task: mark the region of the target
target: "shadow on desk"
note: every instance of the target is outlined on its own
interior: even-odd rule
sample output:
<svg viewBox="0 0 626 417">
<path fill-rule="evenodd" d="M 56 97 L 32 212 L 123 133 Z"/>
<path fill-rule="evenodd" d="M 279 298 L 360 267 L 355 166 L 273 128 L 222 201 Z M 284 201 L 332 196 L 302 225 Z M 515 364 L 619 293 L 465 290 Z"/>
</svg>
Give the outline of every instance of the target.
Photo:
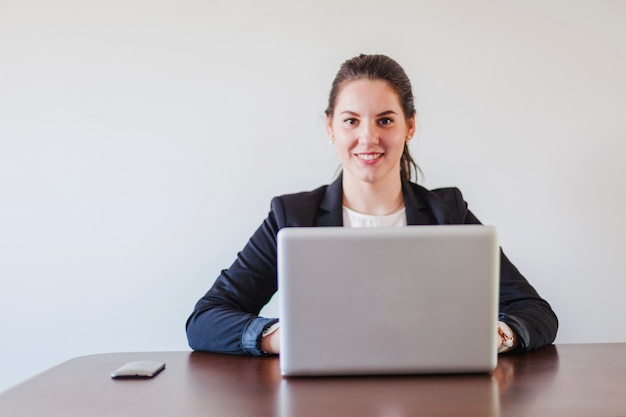
<svg viewBox="0 0 626 417">
<path fill-rule="evenodd" d="M 499 416 L 496 382 L 488 375 L 474 375 L 470 376 L 375 377 L 295 379 L 285 379 L 281 382 L 278 399 L 279 416 L 346 416 L 350 415 L 367 416 L 400 416 L 421 414 L 428 415 L 474 416 L 479 409 L 482 416 Z"/>
<path fill-rule="evenodd" d="M 545 383 L 554 378 L 557 373 L 559 367 L 558 352 L 556 347 L 552 345 L 537 350 L 521 354 L 500 355 L 497 367 L 492 373 L 493 377 L 497 381 L 499 390 L 501 395 L 513 387 L 522 388 L 514 384 L 526 384 L 530 377 L 535 385 L 540 379 Z"/>
<path fill-rule="evenodd" d="M 223 356 L 198 353 L 190 354 L 188 362 L 188 389 L 196 393 L 189 398 L 199 399 L 210 393 L 211 397 L 220 400 L 211 402 L 212 411 L 219 415 L 231 415 L 235 409 L 240 416 L 276 415 L 281 416 L 394 416 L 413 415 L 494 416 L 507 415 L 507 410 L 518 411 L 528 404 L 550 384 L 558 368 L 558 354 L 556 348 L 550 347 L 522 355 L 501 356 L 494 374 L 410 376 L 283 378 L 280 374 L 277 358 L 238 357 L 225 361 Z"/>
<path fill-rule="evenodd" d="M 546 392 L 558 373 L 559 365 L 558 349 L 554 346 L 548 346 L 537 350 L 520 354 L 500 355 L 497 367 L 492 374 L 495 381 L 497 382 L 501 415 L 508 416 L 514 412 L 517 414 L 534 403 L 538 396 Z"/>
<path fill-rule="evenodd" d="M 490 375 L 450 375 L 338 378 L 297 378 L 283 379 L 280 385 L 278 404 L 281 416 L 357 415 L 362 416 L 391 416 L 418 415 L 491 416 L 508 415 L 509 410 L 520 411 L 524 405 L 532 403 L 533 397 L 544 391 L 554 378 L 559 365 L 557 350 L 553 345 L 544 349 L 521 355 L 504 355 L 500 357 L 496 370 Z"/>
<path fill-rule="evenodd" d="M 187 369 L 186 388 L 189 400 L 195 403 L 188 406 L 192 409 L 207 409 L 207 415 L 249 417 L 270 416 L 277 415 L 275 400 L 278 395 L 278 387 L 282 378 L 279 368 L 278 358 L 270 357 L 235 356 L 197 352 L 193 352 L 188 356 Z"/>
</svg>

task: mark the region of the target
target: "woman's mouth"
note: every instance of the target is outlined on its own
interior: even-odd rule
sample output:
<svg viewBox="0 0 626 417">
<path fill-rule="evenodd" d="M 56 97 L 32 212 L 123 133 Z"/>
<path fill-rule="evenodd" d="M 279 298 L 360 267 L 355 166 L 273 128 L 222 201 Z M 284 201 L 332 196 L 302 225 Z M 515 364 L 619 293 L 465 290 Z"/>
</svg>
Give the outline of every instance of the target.
<svg viewBox="0 0 626 417">
<path fill-rule="evenodd" d="M 383 153 L 359 153 L 355 155 L 360 159 L 364 161 L 371 162 L 376 160 L 382 157 Z"/>
</svg>

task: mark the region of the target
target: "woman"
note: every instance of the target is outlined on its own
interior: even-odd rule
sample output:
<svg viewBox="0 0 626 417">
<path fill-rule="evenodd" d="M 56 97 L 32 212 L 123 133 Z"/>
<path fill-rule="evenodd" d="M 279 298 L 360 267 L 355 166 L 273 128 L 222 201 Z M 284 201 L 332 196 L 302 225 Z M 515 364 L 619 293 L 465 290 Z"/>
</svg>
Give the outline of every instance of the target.
<svg viewBox="0 0 626 417">
<path fill-rule="evenodd" d="M 278 319 L 257 317 L 259 312 L 277 290 L 276 269 L 276 235 L 282 227 L 333 226 L 356 227 L 455 224 L 481 224 L 468 209 L 458 189 L 450 188 L 429 191 L 410 181 L 412 172 L 417 170 L 407 146 L 415 131 L 415 111 L 410 82 L 404 71 L 394 60 L 382 55 L 361 55 L 345 62 L 341 67 L 333 83 L 326 112 L 326 129 L 331 141 L 335 146 L 343 169 L 341 175 L 333 183 L 310 192 L 282 196 L 273 198 L 269 215 L 229 269 L 223 271 L 207 294 L 199 301 L 187 322 L 187 333 L 190 346 L 195 350 L 240 354 L 262 355 L 279 353 L 280 329 Z M 525 351 L 553 343 L 557 330 L 557 318 L 548 303 L 544 300 L 501 252 L 500 311 L 497 329 L 499 351 Z"/>
</svg>

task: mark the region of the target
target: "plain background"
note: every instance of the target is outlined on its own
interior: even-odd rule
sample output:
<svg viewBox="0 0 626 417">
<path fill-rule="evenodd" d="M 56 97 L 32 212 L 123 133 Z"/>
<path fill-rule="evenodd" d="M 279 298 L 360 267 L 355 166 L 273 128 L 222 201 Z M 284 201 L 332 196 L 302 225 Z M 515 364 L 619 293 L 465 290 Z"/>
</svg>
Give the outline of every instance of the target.
<svg viewBox="0 0 626 417">
<path fill-rule="evenodd" d="M 266 216 L 273 195 L 312 189 L 330 181 L 339 163 L 325 133 L 323 113 L 330 84 L 341 62 L 360 53 L 385 53 L 400 62 L 412 80 L 418 108 L 418 132 L 410 147 L 426 176 L 420 181 L 425 187 L 459 186 L 471 209 L 484 223 L 498 226 L 505 252 L 557 312 L 561 323 L 557 343 L 625 342 L 626 242 L 626 164 L 626 2 L 589 0 L 461 1 L 333 1 L 55 0 L 0 0 L 0 381 L 0 391 L 71 357 L 104 351 L 188 350 L 183 324 L 194 305 Z M 273 303 L 266 315 L 277 314 Z"/>
</svg>

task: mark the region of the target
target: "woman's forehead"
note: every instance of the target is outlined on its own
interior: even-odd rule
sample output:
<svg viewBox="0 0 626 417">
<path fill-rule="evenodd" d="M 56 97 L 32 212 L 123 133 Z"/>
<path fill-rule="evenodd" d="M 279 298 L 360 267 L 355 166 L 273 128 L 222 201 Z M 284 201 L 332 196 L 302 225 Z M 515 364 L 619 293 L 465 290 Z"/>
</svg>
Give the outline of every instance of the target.
<svg viewBox="0 0 626 417">
<path fill-rule="evenodd" d="M 362 111 L 368 110 L 376 112 L 381 112 L 391 110 L 396 111 L 401 110 L 401 105 L 399 97 L 396 91 L 385 80 L 360 79 L 347 82 L 340 89 L 335 107 L 335 113 L 339 113 L 343 111 L 349 111 L 358 113 Z"/>
</svg>

